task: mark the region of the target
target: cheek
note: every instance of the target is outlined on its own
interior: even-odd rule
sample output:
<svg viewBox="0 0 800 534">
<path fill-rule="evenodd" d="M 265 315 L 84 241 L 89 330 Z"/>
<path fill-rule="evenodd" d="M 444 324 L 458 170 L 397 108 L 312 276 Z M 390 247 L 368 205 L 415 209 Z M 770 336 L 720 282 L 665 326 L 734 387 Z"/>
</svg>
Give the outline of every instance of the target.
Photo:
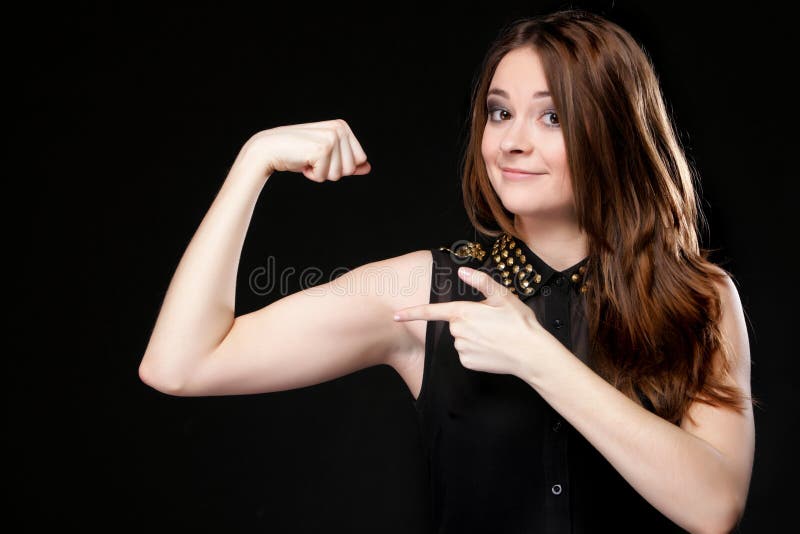
<svg viewBox="0 0 800 534">
<path fill-rule="evenodd" d="M 542 145 L 541 154 L 546 161 L 549 167 L 554 171 L 561 173 L 568 172 L 568 167 L 565 148 L 562 139 L 554 139 L 549 143 Z"/>
<path fill-rule="evenodd" d="M 492 144 L 491 136 L 485 131 L 484 132 L 481 143 L 481 152 L 484 159 L 487 164 L 493 159 Z"/>
</svg>

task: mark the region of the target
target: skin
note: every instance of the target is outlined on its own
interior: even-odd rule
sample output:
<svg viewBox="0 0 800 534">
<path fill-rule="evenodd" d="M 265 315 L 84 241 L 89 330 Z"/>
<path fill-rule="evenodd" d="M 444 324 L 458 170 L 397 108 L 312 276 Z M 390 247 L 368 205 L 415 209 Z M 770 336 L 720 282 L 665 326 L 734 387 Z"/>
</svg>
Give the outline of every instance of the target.
<svg viewBox="0 0 800 534">
<path fill-rule="evenodd" d="M 532 310 L 487 274 L 462 267 L 458 276 L 488 297 L 482 302 L 458 301 L 419 305 L 398 311 L 393 318 L 401 322 L 447 320 L 462 364 L 472 370 L 515 375 L 530 385 L 578 431 L 582 434 L 647 501 L 678 525 L 691 532 L 706 533 L 729 532 L 738 523 L 745 506 L 753 464 L 755 434 L 752 407 L 748 404 L 743 413 L 695 402 L 688 409 L 696 424 L 684 418 L 680 426 L 673 425 L 631 400 L 591 370 L 542 327 Z M 527 244 L 558 270 L 571 266 L 586 256 L 586 238 L 577 231 L 562 134 L 550 126 L 554 121 L 547 113 L 553 105 L 528 97 L 547 88 L 537 55 L 528 48 L 510 52 L 500 63 L 490 87 L 501 86 L 512 96 L 503 107 L 514 111 L 509 115 L 497 111 L 487 122 L 482 148 L 490 178 L 505 206 L 516 214 L 515 223 L 524 229 Z M 733 370 L 724 380 L 750 395 L 750 354 L 743 309 L 734 283 L 727 276 L 725 284 L 717 284 L 724 308 L 720 328 L 733 350 Z M 546 172 L 527 183 L 508 183 L 499 172 L 500 165 Z M 712 355 L 718 373 L 722 353 Z M 499 116 L 511 118 L 497 125 L 491 121 Z"/>
<path fill-rule="evenodd" d="M 588 255 L 588 237 L 578 227 L 572 186 L 563 134 L 538 54 L 532 49 L 526 47 L 513 50 L 504 56 L 497 67 L 491 82 L 487 99 L 489 118 L 485 126 L 481 148 L 490 182 L 505 207 L 515 215 L 515 226 L 528 246 L 548 264 L 557 270 L 563 270 L 579 262 Z M 546 173 L 524 182 L 512 182 L 502 177 L 501 166 Z M 504 91 L 508 97 L 491 93 L 495 88 Z"/>
<path fill-rule="evenodd" d="M 425 353 L 426 320 L 448 320 L 463 364 L 479 371 L 518 375 L 537 391 L 602 453 L 632 486 L 660 511 L 691 532 L 726 532 L 744 508 L 755 446 L 751 407 L 742 414 L 697 404 L 690 409 L 698 424 L 683 422 L 679 428 L 645 410 L 605 382 L 547 333 L 527 306 L 482 272 L 466 280 L 486 295 L 486 301 L 428 305 L 432 256 L 426 249 L 363 265 L 329 282 L 284 297 L 256 311 L 235 317 L 235 289 L 239 256 L 255 204 L 267 180 L 277 171 L 298 173 L 315 182 L 336 181 L 344 176 L 371 173 L 366 154 L 345 120 L 285 126 L 259 132 L 246 142 L 181 259 L 169 286 L 138 371 L 142 381 L 161 392 L 180 397 L 264 393 L 314 385 L 373 365 L 388 364 L 404 379 L 415 398 L 419 392 Z M 484 155 L 493 184 L 512 211 L 529 247 L 553 267 L 561 270 L 586 257 L 585 237 L 576 231 L 561 135 L 541 128 L 535 107 L 525 96 L 547 87 L 535 61 L 521 53 L 507 56 L 492 82 L 509 92 L 510 122 L 486 126 Z M 731 380 L 749 394 L 750 364 L 744 316 L 736 289 L 730 280 L 719 289 L 723 298 L 722 332 L 731 342 L 735 358 Z M 547 171 L 537 184 L 504 184 L 497 166 L 508 165 Z M 390 272 L 389 278 L 374 278 L 374 272 Z"/>
<path fill-rule="evenodd" d="M 251 313 L 234 316 L 238 260 L 256 200 L 267 182 L 277 171 L 300 174 L 313 182 L 337 181 L 348 175 L 367 175 L 373 170 L 361 145 L 345 120 L 337 120 L 282 126 L 258 132 L 244 143 L 225 180 L 181 258 L 170 283 L 139 368 L 140 380 L 157 390 L 174 396 L 198 396 L 250 394 L 289 390 L 323 382 L 372 366 L 389 363 L 407 382 L 412 392 L 420 389 L 414 371 L 424 354 L 424 324 L 402 325 L 392 321 L 393 310 L 427 301 L 430 285 L 431 251 L 421 250 L 362 265 L 328 282 L 285 296 Z M 291 199 L 299 206 L 303 199 Z"/>
</svg>

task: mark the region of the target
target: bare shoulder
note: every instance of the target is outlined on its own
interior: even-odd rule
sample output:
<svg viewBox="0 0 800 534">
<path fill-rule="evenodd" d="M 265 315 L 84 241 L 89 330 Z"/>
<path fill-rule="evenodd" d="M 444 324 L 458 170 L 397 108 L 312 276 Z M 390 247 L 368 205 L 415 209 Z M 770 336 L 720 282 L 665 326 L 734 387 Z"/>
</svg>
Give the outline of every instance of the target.
<svg viewBox="0 0 800 534">
<path fill-rule="evenodd" d="M 755 434 L 753 407 L 751 402 L 745 402 L 744 411 L 732 410 L 724 406 L 714 406 L 695 400 L 689 407 L 680 427 L 711 445 L 724 457 L 732 475 L 732 493 L 739 511 L 743 509 L 747 496 L 754 458 Z M 719 328 L 728 350 L 730 370 L 726 373 L 722 373 L 723 352 L 718 348 L 712 356 L 712 369 L 726 385 L 739 389 L 748 399 L 751 394 L 750 373 L 750 350 L 744 312 L 737 288 L 731 276 L 720 268 L 719 273 L 725 275 L 713 282 L 720 296 L 721 312 Z"/>
<path fill-rule="evenodd" d="M 392 309 L 397 310 L 404 308 L 428 303 L 431 284 L 431 276 L 433 265 L 433 258 L 430 250 L 422 249 L 369 264 L 378 268 L 385 268 L 390 278 L 384 286 L 386 296 Z M 399 324 L 408 325 L 413 323 L 397 323 Z"/>
<path fill-rule="evenodd" d="M 745 313 L 737 286 L 731 276 L 723 270 L 718 268 L 719 272 L 724 275 L 720 280 L 715 280 L 714 285 L 720 297 L 721 312 L 720 329 L 727 343 L 732 345 L 734 358 L 731 364 L 734 372 L 739 373 L 741 377 L 740 382 L 747 382 L 749 387 L 750 364 L 751 364 Z"/>
<path fill-rule="evenodd" d="M 429 302 L 433 258 L 430 249 L 421 249 L 395 256 L 366 263 L 355 268 L 331 282 L 331 286 L 347 294 L 355 292 L 366 294 L 382 309 L 397 310 Z M 424 322 L 392 322 L 395 328 L 402 330 L 394 347 L 386 357 L 388 365 L 396 358 L 413 351 L 421 341 L 424 346 Z"/>
<path fill-rule="evenodd" d="M 422 249 L 369 264 L 373 268 L 384 269 L 389 276 L 390 283 L 384 285 L 387 304 L 394 311 L 413 306 L 429 303 L 433 263 L 433 257 L 430 250 Z M 404 329 L 406 335 L 401 337 L 406 341 L 388 356 L 386 363 L 399 372 L 404 379 L 410 365 L 424 357 L 425 338 L 427 322 L 423 321 L 396 322 L 398 328 Z"/>
<path fill-rule="evenodd" d="M 406 283 L 406 292 L 418 289 L 414 285 L 414 280 L 425 279 L 429 276 L 432 266 L 432 255 L 430 250 L 424 249 L 413 251 L 397 256 L 376 261 L 364 266 L 386 267 L 390 269 L 389 273 L 396 273 L 398 283 Z"/>
</svg>

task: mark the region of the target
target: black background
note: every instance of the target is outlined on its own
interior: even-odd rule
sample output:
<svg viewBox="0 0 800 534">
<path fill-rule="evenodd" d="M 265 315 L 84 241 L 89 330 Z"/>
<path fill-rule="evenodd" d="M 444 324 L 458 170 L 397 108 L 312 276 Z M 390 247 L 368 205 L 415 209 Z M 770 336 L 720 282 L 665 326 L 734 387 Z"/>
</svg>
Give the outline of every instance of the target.
<svg viewBox="0 0 800 534">
<path fill-rule="evenodd" d="M 7 311 L 14 319 L 6 358 L 10 508 L 26 532 L 46 526 L 103 532 L 124 527 L 139 531 L 288 532 L 344 531 L 421 532 L 425 530 L 425 482 L 411 394 L 394 370 L 382 365 L 299 390 L 249 396 L 181 398 L 164 395 L 141 383 L 136 371 L 173 271 L 242 144 L 255 132 L 279 125 L 342 118 L 348 122 L 370 158 L 372 173 L 319 184 L 291 172 L 273 175 L 259 197 L 240 262 L 236 315 L 259 309 L 282 295 L 259 295 L 248 289 L 247 276 L 273 256 L 278 269 L 316 267 L 326 272 L 474 236 L 460 201 L 459 174 L 471 85 L 486 48 L 502 25 L 516 18 L 570 5 L 562 2 L 507 2 L 482 5 L 383 5 L 369 9 L 311 5 L 246 7 L 198 2 L 184 7 L 78 4 L 53 10 L 36 7 L 6 14 L 4 48 L 12 134 L 5 201 L 8 234 L 17 253 L 6 262 L 21 269 L 9 281 Z M 753 391 L 766 405 L 756 412 L 757 458 L 742 532 L 767 532 L 794 521 L 797 409 L 790 385 L 797 371 L 796 348 L 788 342 L 796 294 L 794 183 L 796 90 L 787 80 L 796 61 L 794 15 L 765 3 L 731 11 L 727 4 L 610 1 L 572 3 L 604 14 L 630 31 L 651 55 L 687 153 L 702 174 L 704 207 L 712 231 L 701 236 L 735 277 L 750 326 Z M 289 290 L 301 288 L 295 274 Z"/>
</svg>

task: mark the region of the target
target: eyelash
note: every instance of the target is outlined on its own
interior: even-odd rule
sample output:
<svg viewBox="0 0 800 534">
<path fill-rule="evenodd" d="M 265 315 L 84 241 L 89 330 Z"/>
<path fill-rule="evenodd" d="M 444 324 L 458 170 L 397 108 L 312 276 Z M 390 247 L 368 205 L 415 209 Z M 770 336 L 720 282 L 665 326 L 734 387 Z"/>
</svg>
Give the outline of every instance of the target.
<svg viewBox="0 0 800 534">
<path fill-rule="evenodd" d="M 488 110 L 489 116 L 489 120 L 493 122 L 498 122 L 491 119 L 492 115 L 497 111 L 508 111 L 503 108 L 495 106 L 491 106 Z M 557 118 L 557 113 L 553 110 L 548 110 L 543 113 L 543 115 L 555 115 Z M 551 128 L 560 128 L 560 123 L 557 124 L 545 124 L 546 127 Z"/>
</svg>

